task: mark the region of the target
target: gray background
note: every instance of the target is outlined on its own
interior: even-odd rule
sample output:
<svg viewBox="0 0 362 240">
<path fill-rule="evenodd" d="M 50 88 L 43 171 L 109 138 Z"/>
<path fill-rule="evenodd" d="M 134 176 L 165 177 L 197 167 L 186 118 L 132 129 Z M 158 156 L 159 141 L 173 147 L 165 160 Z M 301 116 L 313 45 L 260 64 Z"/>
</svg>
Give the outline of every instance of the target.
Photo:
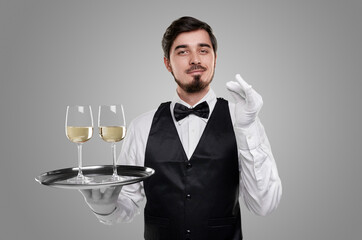
<svg viewBox="0 0 362 240">
<path fill-rule="evenodd" d="M 245 239 L 360 239 L 362 235 L 361 152 L 361 105 L 362 2 L 349 0 L 259 1 L 110 1 L 0 0 L 0 94 L 1 114 L 0 239 L 143 239 L 143 215 L 138 216 L 132 223 L 107 226 L 100 224 L 90 211 L 77 191 L 48 188 L 35 182 L 34 177 L 43 172 L 76 165 L 76 146 L 66 139 L 64 131 L 65 108 L 71 104 L 91 104 L 96 118 L 98 104 L 124 103 L 128 122 L 140 114 L 157 107 L 160 102 L 168 100 L 175 94 L 175 83 L 164 67 L 160 43 L 163 32 L 174 19 L 186 15 L 194 16 L 209 23 L 214 29 L 219 45 L 216 73 L 212 86 L 218 95 L 232 100 L 224 86 L 227 81 L 234 80 L 235 73 L 240 73 L 263 97 L 265 103 L 260 115 L 269 137 L 283 185 L 283 197 L 278 210 L 266 217 L 253 216 L 243 205 L 243 225 Z M 85 165 L 111 164 L 110 147 L 96 135 L 84 147 Z"/>
</svg>

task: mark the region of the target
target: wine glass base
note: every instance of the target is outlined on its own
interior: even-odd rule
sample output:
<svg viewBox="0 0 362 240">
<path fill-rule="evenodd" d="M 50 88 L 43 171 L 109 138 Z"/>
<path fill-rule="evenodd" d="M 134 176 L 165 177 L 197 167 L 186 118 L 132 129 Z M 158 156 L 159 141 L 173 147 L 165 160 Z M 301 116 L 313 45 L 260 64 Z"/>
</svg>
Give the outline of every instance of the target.
<svg viewBox="0 0 362 240">
<path fill-rule="evenodd" d="M 78 175 L 78 176 L 68 179 L 67 182 L 75 184 L 84 184 L 92 182 L 93 178 L 87 177 L 83 175 Z"/>
<path fill-rule="evenodd" d="M 105 182 L 116 182 L 124 180 L 124 178 L 118 175 L 112 175 L 111 177 L 104 180 L 102 181 Z"/>
</svg>

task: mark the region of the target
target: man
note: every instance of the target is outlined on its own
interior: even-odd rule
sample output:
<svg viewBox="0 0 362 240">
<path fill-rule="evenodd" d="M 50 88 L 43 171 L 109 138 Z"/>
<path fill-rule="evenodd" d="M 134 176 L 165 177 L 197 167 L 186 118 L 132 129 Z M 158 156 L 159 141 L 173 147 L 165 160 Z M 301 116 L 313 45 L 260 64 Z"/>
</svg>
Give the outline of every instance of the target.
<svg viewBox="0 0 362 240">
<path fill-rule="evenodd" d="M 130 125 L 120 156 L 121 163 L 155 168 L 155 174 L 141 183 L 107 189 L 103 192 L 97 189 L 82 191 L 87 203 L 101 222 L 108 224 L 125 221 L 131 221 L 138 212 L 138 203 L 146 197 L 147 201 L 144 212 L 145 222 L 144 236 L 146 240 L 206 239 L 211 240 L 231 240 L 242 239 L 239 196 L 251 211 L 259 215 L 266 215 L 275 209 L 279 203 L 282 192 L 281 183 L 267 137 L 258 116 L 262 103 L 261 96 L 237 74 L 235 82 L 228 82 L 227 86 L 237 103 L 228 103 L 225 99 L 217 98 L 210 87 L 216 64 L 217 41 L 209 25 L 191 17 L 182 17 L 171 24 L 164 34 L 162 44 L 164 52 L 164 63 L 167 69 L 173 76 L 177 85 L 174 101 L 161 104 L 158 109 L 144 114 L 134 120 Z"/>
</svg>

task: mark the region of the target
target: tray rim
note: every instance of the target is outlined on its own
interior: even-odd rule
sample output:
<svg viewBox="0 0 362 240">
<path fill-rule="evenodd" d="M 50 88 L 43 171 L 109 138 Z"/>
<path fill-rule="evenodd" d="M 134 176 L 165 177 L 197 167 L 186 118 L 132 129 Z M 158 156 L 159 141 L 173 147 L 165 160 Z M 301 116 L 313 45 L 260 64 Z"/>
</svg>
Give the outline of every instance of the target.
<svg viewBox="0 0 362 240">
<path fill-rule="evenodd" d="M 72 175 L 71 177 L 63 179 L 63 181 L 72 177 L 76 176 L 78 171 L 78 167 L 62 168 L 44 172 L 39 175 L 35 177 L 35 181 L 42 185 L 51 187 L 67 189 L 78 189 L 76 190 L 102 188 L 106 187 L 127 185 L 143 181 L 145 179 L 151 176 L 155 173 L 155 170 L 149 167 L 132 165 L 117 165 L 118 171 L 123 170 L 137 170 L 145 175 L 141 176 L 135 176 L 135 178 L 131 179 L 112 182 L 98 183 L 68 183 L 56 181 L 47 181 L 50 177 L 64 174 Z M 89 165 L 87 166 L 83 166 L 82 169 L 84 175 L 95 174 L 99 171 L 99 172 L 113 169 L 113 165 Z M 109 175 L 107 174 L 98 174 L 101 175 Z"/>
</svg>

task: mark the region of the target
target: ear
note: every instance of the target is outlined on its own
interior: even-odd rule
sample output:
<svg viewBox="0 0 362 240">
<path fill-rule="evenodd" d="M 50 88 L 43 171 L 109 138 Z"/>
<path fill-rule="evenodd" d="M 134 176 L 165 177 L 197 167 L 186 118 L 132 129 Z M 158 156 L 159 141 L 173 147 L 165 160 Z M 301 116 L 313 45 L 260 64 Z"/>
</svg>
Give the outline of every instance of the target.
<svg viewBox="0 0 362 240">
<path fill-rule="evenodd" d="M 215 53 L 214 67 L 215 69 L 216 66 L 217 54 Z"/>
<path fill-rule="evenodd" d="M 172 68 L 170 62 L 170 60 L 165 57 L 164 58 L 164 62 L 165 66 L 169 72 L 172 72 Z"/>
</svg>

